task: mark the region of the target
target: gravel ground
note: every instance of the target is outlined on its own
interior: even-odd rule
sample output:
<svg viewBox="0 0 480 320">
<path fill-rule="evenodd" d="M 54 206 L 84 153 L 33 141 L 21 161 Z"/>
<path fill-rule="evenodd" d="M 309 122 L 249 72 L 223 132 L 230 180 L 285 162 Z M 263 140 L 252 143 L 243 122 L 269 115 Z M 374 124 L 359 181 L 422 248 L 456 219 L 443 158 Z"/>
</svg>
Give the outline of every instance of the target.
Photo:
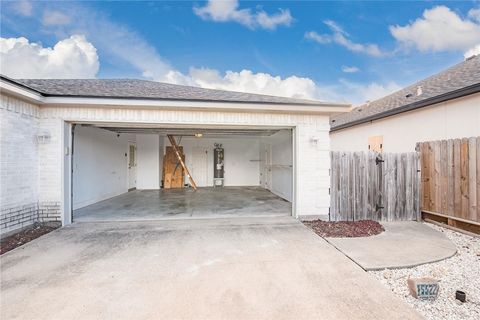
<svg viewBox="0 0 480 320">
<path fill-rule="evenodd" d="M 456 246 L 458 251 L 455 256 L 442 261 L 411 268 L 391 270 L 372 271 L 368 272 L 428 319 L 447 319 L 451 320 L 462 319 L 480 319 L 480 238 L 470 236 L 431 224 L 427 225 L 445 234 Z M 415 278 L 426 277 L 432 277 L 439 280 L 439 297 L 435 300 L 417 300 L 409 294 L 407 283 L 409 277 Z M 467 293 L 467 302 L 463 304 L 455 300 L 455 290 L 461 290 Z"/>
</svg>

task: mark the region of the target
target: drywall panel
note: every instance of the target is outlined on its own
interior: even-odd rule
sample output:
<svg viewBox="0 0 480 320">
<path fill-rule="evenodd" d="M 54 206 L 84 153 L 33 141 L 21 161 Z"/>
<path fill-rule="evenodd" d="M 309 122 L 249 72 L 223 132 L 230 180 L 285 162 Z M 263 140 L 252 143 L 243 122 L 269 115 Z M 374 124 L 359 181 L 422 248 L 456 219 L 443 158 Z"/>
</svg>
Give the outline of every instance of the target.
<svg viewBox="0 0 480 320">
<path fill-rule="evenodd" d="M 368 151 L 368 138 L 375 136 L 383 135 L 383 152 L 409 152 L 414 151 L 416 142 L 476 136 L 480 136 L 480 93 L 445 102 L 428 107 L 352 127 L 342 130 L 330 132 L 332 151 Z"/>
<path fill-rule="evenodd" d="M 128 142 L 134 140 L 136 136 L 124 134 L 118 135 L 113 132 L 93 127 L 76 126 L 74 138 L 73 173 L 73 208 L 77 209 L 88 205 L 123 193 L 128 191 L 127 162 Z"/>
<path fill-rule="evenodd" d="M 159 136 L 154 134 L 136 134 L 137 152 L 137 189 L 160 189 L 160 151 Z"/>
<path fill-rule="evenodd" d="M 262 164 L 268 166 L 262 171 L 263 175 L 267 175 L 265 178 L 270 186 L 270 191 L 287 200 L 292 202 L 293 188 L 293 151 L 291 130 L 283 130 L 273 135 L 262 139 L 263 149 L 268 148 L 262 157 L 262 159 L 269 157 L 266 162 L 262 160 Z"/>
</svg>

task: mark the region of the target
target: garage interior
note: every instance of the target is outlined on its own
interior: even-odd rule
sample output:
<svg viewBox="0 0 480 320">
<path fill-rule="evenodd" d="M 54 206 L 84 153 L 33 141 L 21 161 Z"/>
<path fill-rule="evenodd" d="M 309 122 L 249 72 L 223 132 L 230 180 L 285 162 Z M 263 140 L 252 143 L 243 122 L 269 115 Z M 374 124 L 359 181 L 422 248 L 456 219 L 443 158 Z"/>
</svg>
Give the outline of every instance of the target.
<svg viewBox="0 0 480 320">
<path fill-rule="evenodd" d="M 74 129 L 72 167 L 72 185 L 73 221 L 78 222 L 101 221 L 122 221 L 200 218 L 248 217 L 257 216 L 287 216 L 292 214 L 293 184 L 293 149 L 292 129 L 283 127 L 236 127 L 218 126 L 206 127 L 152 126 L 108 124 L 76 124 Z"/>
</svg>

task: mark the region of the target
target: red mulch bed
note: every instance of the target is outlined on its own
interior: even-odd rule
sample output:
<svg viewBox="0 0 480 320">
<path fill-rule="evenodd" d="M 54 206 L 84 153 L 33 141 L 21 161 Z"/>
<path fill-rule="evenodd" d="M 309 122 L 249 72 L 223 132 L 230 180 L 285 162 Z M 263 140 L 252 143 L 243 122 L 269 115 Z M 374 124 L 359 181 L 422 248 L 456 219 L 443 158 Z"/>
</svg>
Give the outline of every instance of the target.
<svg viewBox="0 0 480 320">
<path fill-rule="evenodd" d="M 60 226 L 56 224 L 42 225 L 44 224 L 36 224 L 17 233 L 2 239 L 1 238 L 0 245 L 0 255 L 5 253 L 18 247 L 35 239 L 56 229 Z"/>
<path fill-rule="evenodd" d="M 322 237 L 366 237 L 379 234 L 385 230 L 382 225 L 376 221 L 371 220 L 351 221 L 343 221 L 331 222 L 319 220 L 315 220 L 313 221 L 303 221 L 304 224 L 310 228 L 317 234 Z"/>
</svg>

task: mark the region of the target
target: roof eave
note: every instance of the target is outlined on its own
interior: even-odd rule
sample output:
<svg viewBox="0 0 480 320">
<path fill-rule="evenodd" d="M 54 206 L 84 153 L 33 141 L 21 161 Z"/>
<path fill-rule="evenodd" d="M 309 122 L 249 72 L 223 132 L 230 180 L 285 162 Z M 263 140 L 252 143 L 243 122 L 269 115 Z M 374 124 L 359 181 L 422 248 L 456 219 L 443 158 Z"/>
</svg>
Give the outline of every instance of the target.
<svg viewBox="0 0 480 320">
<path fill-rule="evenodd" d="M 190 100 L 172 100 L 128 98 L 129 99 L 102 97 L 77 97 L 49 96 L 44 98 L 43 105 L 54 107 L 62 106 L 81 107 L 89 106 L 117 108 L 140 107 L 148 109 L 160 108 L 163 109 L 213 111 L 250 112 L 298 113 L 330 115 L 335 113 L 348 112 L 351 105 L 325 104 L 320 106 L 316 105 L 287 104 L 275 103 L 235 102 L 229 101 L 214 101 L 200 100 L 196 101 Z"/>
<path fill-rule="evenodd" d="M 330 132 L 334 132 L 361 124 L 362 124 L 377 120 L 392 116 L 398 114 L 426 107 L 439 103 L 463 97 L 480 92 L 480 83 L 476 84 L 459 89 L 446 93 L 432 97 L 419 101 L 414 102 L 400 107 L 389 110 L 373 115 L 360 119 L 356 120 L 340 125 L 331 128 Z"/>
<path fill-rule="evenodd" d="M 351 106 L 350 104 L 328 103 L 321 103 L 315 104 L 307 103 L 255 102 L 241 101 L 189 99 L 163 99 L 143 97 L 117 97 L 79 96 L 49 95 L 21 84 L 7 77 L 2 76 L 0 80 L 0 85 L 1 91 L 39 105 L 50 106 L 87 106 L 85 105 L 106 107 L 119 106 L 134 106 L 150 108 L 158 107 L 165 108 L 171 108 L 189 110 L 205 110 L 207 109 L 219 111 L 244 111 L 296 113 L 323 114 L 329 115 L 335 113 L 348 112 Z"/>
</svg>

